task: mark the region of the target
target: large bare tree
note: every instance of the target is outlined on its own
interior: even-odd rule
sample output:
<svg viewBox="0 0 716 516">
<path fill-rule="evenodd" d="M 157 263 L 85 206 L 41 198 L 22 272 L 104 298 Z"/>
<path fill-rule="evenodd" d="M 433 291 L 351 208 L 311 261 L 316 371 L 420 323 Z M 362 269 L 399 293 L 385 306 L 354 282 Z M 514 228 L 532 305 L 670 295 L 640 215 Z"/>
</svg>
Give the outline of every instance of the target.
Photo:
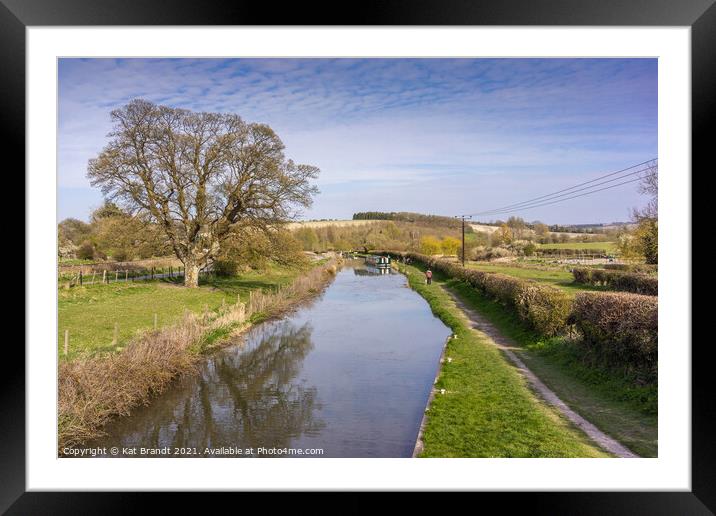
<svg viewBox="0 0 716 516">
<path fill-rule="evenodd" d="M 309 206 L 318 189 L 309 182 L 318 176 L 318 168 L 308 165 L 299 165 L 285 158 L 283 143 L 268 125 L 246 122 L 234 114 L 200 113 L 158 105 L 142 100 L 133 100 L 121 108 L 111 112 L 113 127 L 109 143 L 97 157 L 89 161 L 88 173 L 92 186 L 100 186 L 107 199 L 117 203 L 132 213 L 148 215 L 163 228 L 178 258 L 185 264 L 185 286 L 196 288 L 200 269 L 216 258 L 223 241 L 237 224 L 267 229 L 297 217 L 299 208 Z"/>
</svg>

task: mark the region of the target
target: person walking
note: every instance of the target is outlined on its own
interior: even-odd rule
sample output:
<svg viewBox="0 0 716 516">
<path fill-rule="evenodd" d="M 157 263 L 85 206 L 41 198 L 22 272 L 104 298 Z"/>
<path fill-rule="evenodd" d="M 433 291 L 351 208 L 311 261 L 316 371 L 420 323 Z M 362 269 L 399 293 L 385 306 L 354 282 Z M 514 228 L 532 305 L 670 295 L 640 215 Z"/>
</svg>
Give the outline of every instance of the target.
<svg viewBox="0 0 716 516">
<path fill-rule="evenodd" d="M 429 286 L 431 284 L 432 280 L 432 271 L 429 269 L 428 269 L 425 274 L 426 278 L 426 282 Z"/>
</svg>

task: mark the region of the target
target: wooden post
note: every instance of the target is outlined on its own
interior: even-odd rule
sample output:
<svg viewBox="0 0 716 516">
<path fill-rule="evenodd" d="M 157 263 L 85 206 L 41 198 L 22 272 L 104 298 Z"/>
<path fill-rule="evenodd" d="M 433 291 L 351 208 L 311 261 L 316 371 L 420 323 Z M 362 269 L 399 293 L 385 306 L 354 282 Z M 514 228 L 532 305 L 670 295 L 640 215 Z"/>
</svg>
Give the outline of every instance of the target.
<svg viewBox="0 0 716 516">
<path fill-rule="evenodd" d="M 68 355 L 69 339 L 69 330 L 67 329 L 65 330 L 64 339 L 64 355 L 66 356 Z"/>
<path fill-rule="evenodd" d="M 158 314 L 156 313 L 154 313 L 154 329 L 156 330 L 158 327 Z"/>
<path fill-rule="evenodd" d="M 152 266 L 150 275 L 150 279 L 154 279 L 154 274 L 155 268 L 156 267 Z"/>
<path fill-rule="evenodd" d="M 241 303 L 240 294 L 237 294 L 237 304 L 240 304 Z"/>
<path fill-rule="evenodd" d="M 118 342 L 118 324 L 116 321 L 114 327 L 114 332 L 112 344 L 114 346 L 116 346 Z"/>
<path fill-rule="evenodd" d="M 125 282 L 129 281 L 128 280 L 128 270 L 125 270 Z"/>
<path fill-rule="evenodd" d="M 79 277 L 79 285 L 82 286 L 83 284 L 83 274 L 81 269 L 80 268 Z"/>
<path fill-rule="evenodd" d="M 102 283 L 107 283 L 106 270 L 103 270 L 103 276 Z"/>
<path fill-rule="evenodd" d="M 118 269 L 116 272 L 115 270 L 115 282 L 119 281 L 118 280 L 118 271 L 119 273 Z"/>
</svg>

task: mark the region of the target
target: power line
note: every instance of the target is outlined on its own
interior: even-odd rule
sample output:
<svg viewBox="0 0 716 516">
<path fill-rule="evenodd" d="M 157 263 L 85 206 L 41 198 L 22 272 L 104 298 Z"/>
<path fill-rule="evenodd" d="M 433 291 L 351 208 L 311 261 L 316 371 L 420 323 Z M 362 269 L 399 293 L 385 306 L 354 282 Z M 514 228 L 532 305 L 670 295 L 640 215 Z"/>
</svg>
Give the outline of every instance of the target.
<svg viewBox="0 0 716 516">
<path fill-rule="evenodd" d="M 657 159 L 655 158 L 596 178 L 561 190 L 524 201 L 485 211 L 471 214 L 475 216 L 493 214 L 530 208 L 540 206 L 543 202 L 557 199 L 562 200 L 566 200 L 577 197 L 604 190 L 609 188 L 594 190 L 578 196 L 567 197 L 563 199 L 558 199 L 570 195 L 580 191 L 590 190 L 597 186 L 620 180 L 633 175 L 638 174 L 650 169 L 652 165 L 656 163 Z M 622 173 L 648 164 L 648 166 L 632 172 L 605 181 L 597 182 L 602 179 Z M 619 186 L 633 181 L 628 181 L 611 186 Z M 584 188 L 578 188 L 578 187 L 590 184 L 592 185 Z"/>
<path fill-rule="evenodd" d="M 494 214 L 507 213 L 544 206 L 546 206 L 557 203 L 576 198 L 581 197 L 595 193 L 613 188 L 626 184 L 641 181 L 642 178 L 639 177 L 634 179 L 599 189 L 587 192 L 582 194 L 572 196 L 566 198 L 529 206 L 515 210 L 511 209 L 507 209 L 501 212 L 494 213 Z"/>
<path fill-rule="evenodd" d="M 557 195 L 557 193 L 543 196 L 536 199 L 543 199 L 541 200 L 523 201 L 523 202 L 479 213 L 479 215 L 488 215 L 496 212 L 500 212 L 506 209 L 511 209 L 514 211 L 527 207 L 533 204 L 556 199 L 574 194 L 574 193 L 586 190 L 590 190 L 598 186 L 621 180 L 634 175 L 635 174 L 640 174 L 649 168 L 644 168 L 624 175 L 603 181 L 594 184 L 583 188 L 574 189 L 575 187 L 565 190 L 571 190 L 571 191 Z"/>
</svg>

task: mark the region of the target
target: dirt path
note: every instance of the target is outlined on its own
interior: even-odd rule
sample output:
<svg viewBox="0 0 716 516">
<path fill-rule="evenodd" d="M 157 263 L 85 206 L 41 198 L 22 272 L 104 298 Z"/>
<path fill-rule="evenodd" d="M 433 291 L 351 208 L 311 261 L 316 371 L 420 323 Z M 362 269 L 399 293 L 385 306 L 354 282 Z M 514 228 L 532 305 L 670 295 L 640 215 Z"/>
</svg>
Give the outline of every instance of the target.
<svg viewBox="0 0 716 516">
<path fill-rule="evenodd" d="M 517 346 L 479 313 L 465 305 L 454 292 L 446 288 L 446 292 L 452 297 L 458 307 L 472 324 L 472 328 L 486 335 L 508 358 L 526 379 L 534 391 L 543 399 L 558 410 L 563 416 L 580 429 L 591 439 L 604 450 L 620 458 L 635 458 L 640 457 L 604 433 L 569 407 L 530 370 L 512 349 L 518 348 Z"/>
</svg>

